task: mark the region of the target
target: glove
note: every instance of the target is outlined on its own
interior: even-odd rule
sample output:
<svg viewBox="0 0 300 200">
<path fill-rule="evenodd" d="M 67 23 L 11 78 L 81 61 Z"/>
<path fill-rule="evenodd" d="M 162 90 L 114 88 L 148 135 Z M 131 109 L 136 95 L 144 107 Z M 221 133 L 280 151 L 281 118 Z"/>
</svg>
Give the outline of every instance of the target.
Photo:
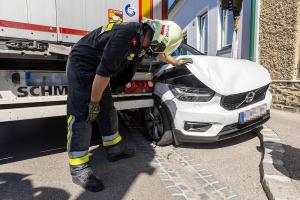
<svg viewBox="0 0 300 200">
<path fill-rule="evenodd" d="M 86 120 L 87 123 L 90 124 L 96 119 L 100 111 L 100 107 L 99 103 L 93 102 L 91 101 L 88 106 L 88 116 Z"/>
<path fill-rule="evenodd" d="M 193 62 L 192 58 L 178 58 L 180 59 L 176 60 L 176 62 L 175 66 L 177 67 L 188 64 L 188 63 L 192 64 Z"/>
</svg>

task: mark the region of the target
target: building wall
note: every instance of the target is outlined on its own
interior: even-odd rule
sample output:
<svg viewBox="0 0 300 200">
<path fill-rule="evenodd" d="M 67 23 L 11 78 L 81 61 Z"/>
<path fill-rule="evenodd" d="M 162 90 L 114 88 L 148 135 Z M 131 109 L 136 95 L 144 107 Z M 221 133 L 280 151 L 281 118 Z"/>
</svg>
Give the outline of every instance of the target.
<svg viewBox="0 0 300 200">
<path fill-rule="evenodd" d="M 195 48 L 199 50 L 200 48 L 200 41 L 199 22 L 198 17 L 207 12 L 208 14 L 208 55 L 213 56 L 218 56 L 231 57 L 231 49 L 221 50 L 221 32 L 220 9 L 220 0 L 183 0 L 179 1 L 169 14 L 169 19 L 175 21 L 182 28 L 187 32 L 187 43 Z M 243 8 L 240 19 L 240 29 L 238 35 L 239 46 L 238 49 L 238 58 L 247 59 L 249 58 L 250 28 L 250 11 L 251 5 L 250 1 L 243 1 Z"/>
<path fill-rule="evenodd" d="M 270 89 L 273 95 L 273 107 L 276 108 L 294 111 L 300 111 L 300 90 L 299 67 L 299 56 L 300 34 L 300 0 L 261 0 L 260 11 L 260 31 L 259 44 L 260 64 L 267 68 L 271 74 L 273 80 Z"/>
<path fill-rule="evenodd" d="M 178 9 L 174 12 L 176 14 L 169 13 L 169 18 L 177 23 L 180 27 L 184 29 L 187 33 L 188 44 L 199 50 L 199 29 L 198 25 L 199 25 L 197 16 L 200 16 L 206 12 L 208 12 L 208 33 L 209 37 L 208 42 L 209 43 L 208 50 L 208 55 L 216 55 L 217 48 L 217 44 L 215 38 L 219 37 L 217 29 L 218 25 L 218 21 L 217 17 L 218 13 L 217 6 L 218 0 L 212 0 L 208 1 L 202 0 L 198 0 L 196 4 L 194 0 L 185 0 Z"/>
</svg>

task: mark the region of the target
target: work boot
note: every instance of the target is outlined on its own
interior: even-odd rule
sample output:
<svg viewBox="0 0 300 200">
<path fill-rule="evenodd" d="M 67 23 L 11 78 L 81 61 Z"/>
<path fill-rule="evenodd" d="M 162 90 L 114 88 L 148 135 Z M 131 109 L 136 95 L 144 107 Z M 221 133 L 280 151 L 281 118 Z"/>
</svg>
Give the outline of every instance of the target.
<svg viewBox="0 0 300 200">
<path fill-rule="evenodd" d="M 134 156 L 135 152 L 134 149 L 130 148 L 128 148 L 126 144 L 123 142 L 119 142 L 118 144 L 108 147 L 106 147 L 106 153 L 108 161 L 113 162 L 117 161 L 117 160 L 129 158 Z"/>
<path fill-rule="evenodd" d="M 73 183 L 74 183 L 78 185 L 91 192 L 98 192 L 104 189 L 104 186 L 101 180 L 96 177 L 93 172 L 91 168 L 88 164 L 84 164 L 82 165 L 70 166 L 71 170 L 72 179 Z"/>
</svg>

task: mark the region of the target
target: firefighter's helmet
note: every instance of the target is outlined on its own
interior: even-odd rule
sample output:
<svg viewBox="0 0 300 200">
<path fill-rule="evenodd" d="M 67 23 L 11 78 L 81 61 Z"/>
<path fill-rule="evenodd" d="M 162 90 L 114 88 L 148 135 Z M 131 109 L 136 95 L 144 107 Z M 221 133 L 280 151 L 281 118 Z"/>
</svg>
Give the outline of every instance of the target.
<svg viewBox="0 0 300 200">
<path fill-rule="evenodd" d="M 148 24 L 154 32 L 154 33 L 149 49 L 151 51 L 154 53 L 163 53 L 167 55 L 169 55 L 175 51 L 181 43 L 183 38 L 183 35 L 182 30 L 175 22 L 166 20 L 156 20 L 158 19 L 152 20 L 144 17 L 142 22 Z"/>
</svg>

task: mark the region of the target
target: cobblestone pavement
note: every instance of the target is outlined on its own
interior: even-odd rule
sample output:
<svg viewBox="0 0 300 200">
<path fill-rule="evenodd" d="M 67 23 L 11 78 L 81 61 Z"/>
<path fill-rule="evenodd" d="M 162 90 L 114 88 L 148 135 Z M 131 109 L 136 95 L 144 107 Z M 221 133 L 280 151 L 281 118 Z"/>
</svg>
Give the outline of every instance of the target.
<svg viewBox="0 0 300 200">
<path fill-rule="evenodd" d="M 292 181 L 300 193 L 300 113 L 294 113 L 283 111 L 273 109 L 271 112 L 271 119 L 266 125 L 273 130 L 274 130 L 281 140 L 283 148 L 285 150 L 282 161 L 283 159 L 284 166 L 288 171 L 289 174 Z M 279 169 L 278 170 L 282 175 L 286 175 L 286 173 Z"/>
<path fill-rule="evenodd" d="M 261 161 L 261 156 L 260 141 L 256 134 L 251 132 L 244 135 L 232 139 L 210 144 L 190 144 L 182 145 L 182 149 L 192 157 L 199 162 L 215 176 L 220 181 L 231 187 L 238 195 L 240 199 L 247 200 L 266 200 L 267 198 L 261 184 L 260 179 L 259 165 Z"/>
<path fill-rule="evenodd" d="M 260 132 L 259 136 L 262 141 L 263 150 L 264 154 L 261 164 L 262 183 L 265 190 L 269 199 L 280 199 L 293 200 L 300 199 L 300 194 L 295 186 L 292 182 L 290 177 L 290 173 L 289 173 L 284 165 L 283 161 L 283 156 L 285 151 L 280 139 L 276 133 L 271 129 L 265 126 L 263 130 Z"/>
<path fill-rule="evenodd" d="M 179 199 L 225 199 L 262 200 L 266 200 L 267 198 L 260 182 L 260 178 L 259 165 L 261 161 L 262 155 L 260 147 L 260 141 L 255 131 L 232 139 L 210 144 L 184 144 L 177 147 L 170 146 L 164 147 L 154 147 L 151 143 L 150 145 L 144 144 L 149 148 L 154 150 L 154 160 L 151 161 L 151 165 L 155 166 L 162 180 L 167 188 L 171 191 L 173 196 Z M 144 130 L 136 130 L 140 134 Z M 136 136 L 132 138 L 138 139 L 139 137 Z"/>
<path fill-rule="evenodd" d="M 172 146 L 162 147 L 155 146 L 146 141 L 140 136 L 137 135 L 133 138 L 138 141 L 135 143 L 140 144 L 136 148 L 143 149 L 146 154 L 150 154 L 150 157 L 152 157 L 152 152 L 154 149 L 154 159 L 149 164 L 156 169 L 162 182 L 173 197 L 174 200 L 188 200 L 199 199 L 204 200 L 213 199 L 217 200 L 226 199 L 233 199 L 231 200 L 239 199 L 238 195 L 228 186 L 219 181 L 212 173 L 208 170 L 198 161 L 192 158 L 185 150 L 180 148 L 176 148 Z"/>
</svg>

